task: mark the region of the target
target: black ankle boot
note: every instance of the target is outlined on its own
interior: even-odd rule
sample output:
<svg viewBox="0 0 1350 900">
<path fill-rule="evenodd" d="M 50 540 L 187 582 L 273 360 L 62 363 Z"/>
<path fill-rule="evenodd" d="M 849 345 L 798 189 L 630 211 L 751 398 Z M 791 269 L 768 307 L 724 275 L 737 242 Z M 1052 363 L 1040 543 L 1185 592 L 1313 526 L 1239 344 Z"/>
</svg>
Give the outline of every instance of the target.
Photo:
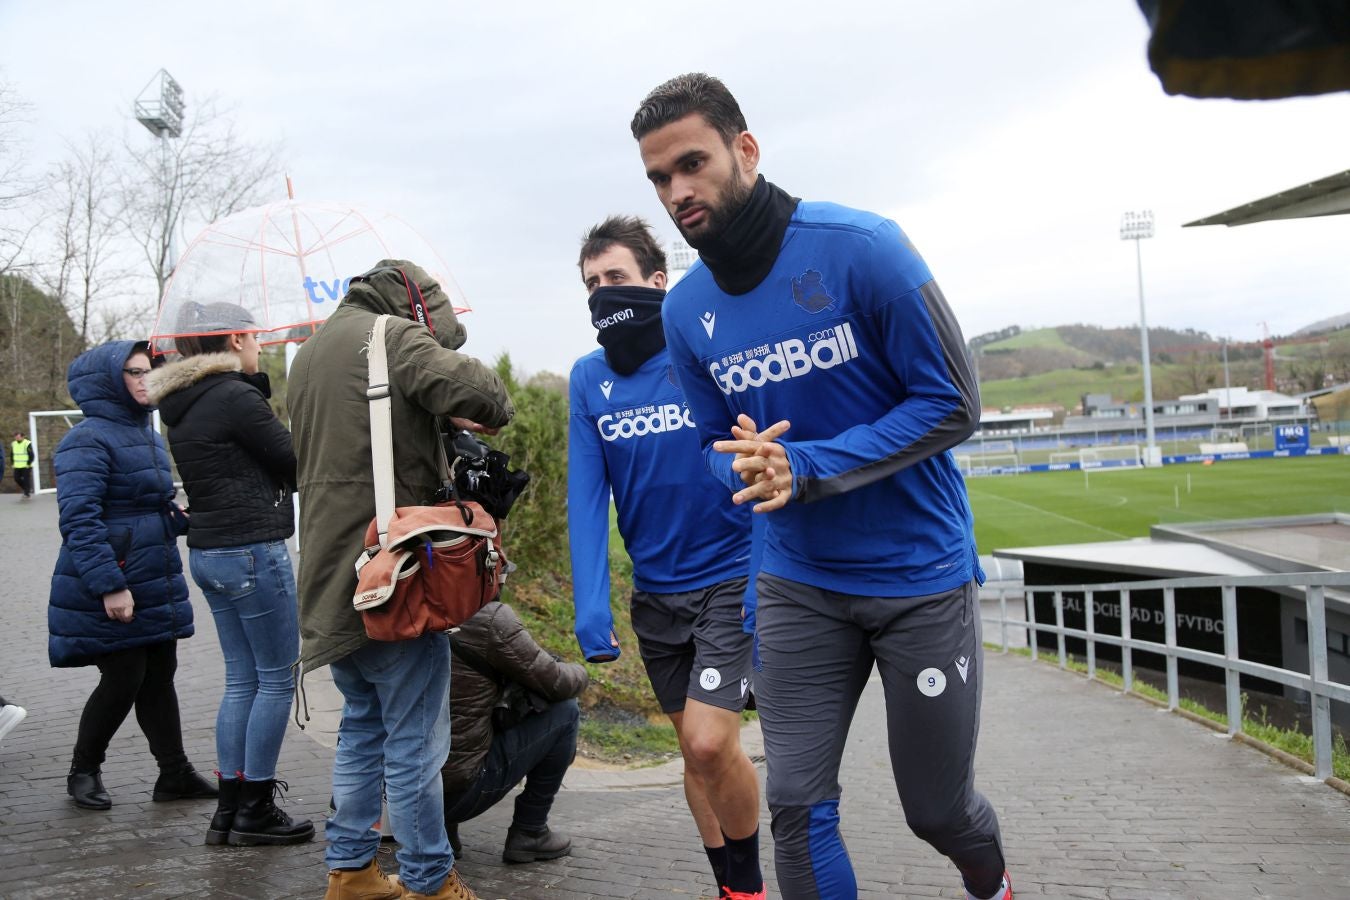
<svg viewBox="0 0 1350 900">
<path fill-rule="evenodd" d="M 308 820 L 294 820 L 274 804 L 275 791 L 289 789 L 285 782 L 269 779 L 258 781 L 241 781 L 239 807 L 228 835 L 228 844 L 235 846 L 299 844 L 311 840 L 314 835 L 314 825 Z"/>
<path fill-rule="evenodd" d="M 228 835 L 233 825 L 239 804 L 241 779 L 226 779 L 218 776 L 218 804 L 209 826 L 205 841 L 206 845 L 223 845 L 227 843 Z"/>
<path fill-rule="evenodd" d="M 191 765 L 184 763 L 181 767 L 169 770 L 162 770 L 155 784 L 151 800 L 159 802 L 187 799 L 213 799 L 218 797 L 218 789 L 193 769 Z"/>
<path fill-rule="evenodd" d="M 447 835 L 454 855 L 457 859 L 462 856 L 462 845 L 458 831 L 458 823 L 447 823 Z"/>
<path fill-rule="evenodd" d="M 502 858 L 504 862 L 513 864 L 556 859 L 570 854 L 571 842 L 567 835 L 559 831 L 551 830 L 546 825 L 542 831 L 526 831 L 511 825 L 508 830 Z"/>
<path fill-rule="evenodd" d="M 111 800 L 101 780 L 101 771 L 96 768 L 89 770 L 80 770 L 73 765 L 68 775 L 67 787 L 68 793 L 73 799 L 76 805 L 84 809 L 106 810 L 111 807 Z"/>
</svg>

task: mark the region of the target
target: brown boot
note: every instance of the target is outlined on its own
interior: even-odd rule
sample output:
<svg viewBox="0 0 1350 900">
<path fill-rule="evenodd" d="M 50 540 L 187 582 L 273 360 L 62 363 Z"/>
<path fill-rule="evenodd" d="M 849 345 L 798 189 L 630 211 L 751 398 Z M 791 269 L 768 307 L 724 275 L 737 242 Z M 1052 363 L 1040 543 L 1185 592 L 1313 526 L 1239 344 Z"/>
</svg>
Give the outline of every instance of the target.
<svg viewBox="0 0 1350 900">
<path fill-rule="evenodd" d="M 403 898 L 413 898 L 429 900 L 478 900 L 477 896 L 463 881 L 459 876 L 456 868 L 452 868 L 447 878 L 439 890 L 432 894 L 424 894 L 411 891 L 404 887 Z"/>
<path fill-rule="evenodd" d="M 403 890 L 395 876 L 387 876 L 383 874 L 376 860 L 372 859 L 364 868 L 351 870 L 337 869 L 329 871 L 327 889 L 324 900 L 396 900 L 403 896 Z"/>
</svg>

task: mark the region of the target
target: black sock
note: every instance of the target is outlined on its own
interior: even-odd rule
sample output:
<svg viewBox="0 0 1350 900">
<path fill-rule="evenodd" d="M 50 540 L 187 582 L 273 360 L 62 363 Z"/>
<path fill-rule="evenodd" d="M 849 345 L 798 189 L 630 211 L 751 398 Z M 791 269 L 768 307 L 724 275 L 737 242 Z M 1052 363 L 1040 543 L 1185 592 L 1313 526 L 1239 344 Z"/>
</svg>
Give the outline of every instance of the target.
<svg viewBox="0 0 1350 900">
<path fill-rule="evenodd" d="M 749 835 L 741 839 L 732 839 L 723 832 L 726 843 L 726 853 L 727 865 L 725 886 L 733 891 L 751 893 L 758 892 L 763 887 L 764 881 L 759 862 L 758 841 L 758 828 Z"/>
<path fill-rule="evenodd" d="M 704 848 L 713 871 L 715 879 L 715 883 L 719 889 L 726 884 L 727 860 L 726 846 L 712 847 L 706 846 Z"/>
</svg>

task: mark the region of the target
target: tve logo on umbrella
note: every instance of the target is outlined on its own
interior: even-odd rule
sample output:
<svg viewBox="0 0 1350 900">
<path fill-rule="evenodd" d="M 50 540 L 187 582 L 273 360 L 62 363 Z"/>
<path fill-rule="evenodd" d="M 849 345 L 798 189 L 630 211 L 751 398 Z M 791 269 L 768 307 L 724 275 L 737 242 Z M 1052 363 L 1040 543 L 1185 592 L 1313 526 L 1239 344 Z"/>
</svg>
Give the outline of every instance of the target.
<svg viewBox="0 0 1350 900">
<path fill-rule="evenodd" d="M 316 288 L 322 288 L 327 299 L 336 302 L 348 292 L 351 280 L 351 276 L 344 279 L 335 278 L 330 282 L 321 279 L 317 281 L 307 275 L 303 282 L 303 287 L 308 293 L 310 302 L 317 304 L 325 302 L 325 298 L 317 295 Z"/>
</svg>

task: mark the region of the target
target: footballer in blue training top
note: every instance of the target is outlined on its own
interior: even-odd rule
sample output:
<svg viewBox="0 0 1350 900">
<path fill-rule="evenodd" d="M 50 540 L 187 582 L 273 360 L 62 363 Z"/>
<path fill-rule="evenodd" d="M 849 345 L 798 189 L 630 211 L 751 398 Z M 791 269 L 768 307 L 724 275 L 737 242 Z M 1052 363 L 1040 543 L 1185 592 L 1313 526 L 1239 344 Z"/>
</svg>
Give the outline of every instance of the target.
<svg viewBox="0 0 1350 900">
<path fill-rule="evenodd" d="M 766 750 L 777 884 L 784 898 L 856 898 L 858 886 L 839 831 L 839 767 L 851 717 L 875 664 L 884 685 L 893 769 L 905 815 L 920 837 L 953 861 L 971 898 L 1012 898 L 995 811 L 972 784 L 980 694 L 979 566 L 965 484 L 948 450 L 970 436 L 979 420 L 979 398 L 959 327 L 922 258 L 894 221 L 829 203 L 801 202 L 758 175 L 759 149 L 733 96 L 715 77 L 693 73 L 672 79 L 649 93 L 631 123 L 647 176 L 674 222 L 701 259 L 672 290 L 662 312 L 670 357 L 697 427 L 703 460 L 737 504 L 752 504 L 767 522 L 757 586 L 757 631 L 763 668 L 755 680 Z"/>
<path fill-rule="evenodd" d="M 748 509 L 730 504 L 726 490 L 704 468 L 693 420 L 671 370 L 661 320 L 666 280 L 665 256 L 644 221 L 633 217 L 611 217 L 586 234 L 579 261 L 600 348 L 575 362 L 570 379 L 568 516 L 578 643 L 589 662 L 609 661 L 620 655 L 610 606 L 609 541 L 611 493 L 617 510 L 619 530 L 633 565 L 632 625 L 653 690 L 677 731 L 685 761 L 685 792 L 722 897 L 764 897 L 763 878 L 758 859 L 758 774 L 739 744 L 740 713 L 750 696 L 753 646 L 753 596 L 746 597 L 751 562 L 752 528 Z"/>
</svg>

